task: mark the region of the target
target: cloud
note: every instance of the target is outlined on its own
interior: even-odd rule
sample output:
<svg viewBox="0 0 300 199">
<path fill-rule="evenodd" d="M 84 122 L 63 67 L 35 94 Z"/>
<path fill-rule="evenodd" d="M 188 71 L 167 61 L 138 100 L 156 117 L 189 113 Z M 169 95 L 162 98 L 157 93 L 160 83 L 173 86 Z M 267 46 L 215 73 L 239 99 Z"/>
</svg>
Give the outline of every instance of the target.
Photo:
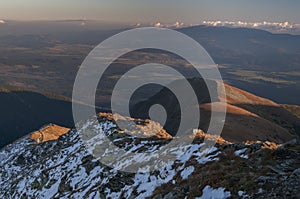
<svg viewBox="0 0 300 199">
<path fill-rule="evenodd" d="M 157 24 L 156 22 L 154 26 L 157 27 L 163 27 L 163 25 L 159 22 L 157 22 Z"/>
<path fill-rule="evenodd" d="M 230 21 L 203 21 L 203 24 L 211 26 L 227 26 L 244 27 L 257 27 L 269 25 L 273 25 L 275 26 L 279 25 L 279 23 L 267 22 L 266 21 L 262 22 L 253 22 L 255 23 L 248 22 L 236 21 L 238 22 Z M 285 23 L 286 26 L 290 23 L 286 22 Z"/>
<path fill-rule="evenodd" d="M 146 26 L 162 28 L 179 28 L 187 26 L 182 22 L 177 21 L 174 23 L 164 23 L 160 22 L 150 23 L 137 23 L 133 25 L 136 27 L 144 27 Z"/>
<path fill-rule="evenodd" d="M 181 23 L 177 21 L 175 24 L 172 25 L 177 28 L 185 26 L 183 25 L 185 24 L 181 22 Z"/>
<path fill-rule="evenodd" d="M 269 22 L 265 21 L 261 22 L 250 22 L 236 21 L 238 22 L 232 21 L 203 21 L 204 26 L 205 25 L 212 26 L 219 26 L 236 27 L 240 27 L 253 28 L 266 30 L 271 32 L 280 33 L 294 33 L 299 34 L 300 32 L 300 24 L 295 24 L 285 21 L 287 22 Z"/>
<path fill-rule="evenodd" d="M 179 28 L 184 26 L 184 23 L 176 21 L 175 23 L 163 23 L 159 22 L 154 24 L 155 27 L 159 27 L 172 28 Z"/>
</svg>

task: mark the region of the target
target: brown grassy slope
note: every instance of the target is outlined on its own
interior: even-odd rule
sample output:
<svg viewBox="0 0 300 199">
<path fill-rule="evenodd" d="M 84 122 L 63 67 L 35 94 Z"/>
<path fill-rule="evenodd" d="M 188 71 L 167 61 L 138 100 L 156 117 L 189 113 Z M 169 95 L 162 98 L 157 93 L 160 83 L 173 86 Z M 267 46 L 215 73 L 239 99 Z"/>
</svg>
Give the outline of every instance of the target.
<svg viewBox="0 0 300 199">
<path fill-rule="evenodd" d="M 280 106 L 282 107 L 297 117 L 300 118 L 300 106 L 294 105 L 293 105 L 284 104 Z"/>
<path fill-rule="evenodd" d="M 252 94 L 234 87 L 227 85 L 225 85 L 227 96 L 227 103 L 244 109 L 257 115 L 262 118 L 267 120 L 281 127 L 286 129 L 293 134 L 298 134 L 299 136 L 298 126 L 300 126 L 300 119 L 295 116 L 288 111 L 280 105 L 270 100 L 260 97 L 256 96 Z"/>
<path fill-rule="evenodd" d="M 268 99 L 260 97 L 243 90 L 237 88 L 226 84 L 224 84 L 227 97 L 227 103 L 234 104 L 249 104 L 258 105 L 275 106 L 279 106 L 279 105 L 272 101 Z"/>
<path fill-rule="evenodd" d="M 69 130 L 71 129 L 67 128 L 52 124 L 50 124 L 45 126 L 39 130 L 32 133 L 30 137 L 30 138 L 38 143 L 45 142 L 53 140 L 56 140 L 61 136 L 69 132 Z"/>
<path fill-rule="evenodd" d="M 219 97 L 219 102 L 212 102 L 218 107 L 226 106 L 227 111 L 226 114 L 226 118 L 224 128 L 221 135 L 225 140 L 232 142 L 241 142 L 249 140 L 251 141 L 260 140 L 269 140 L 278 143 L 282 143 L 290 140 L 298 132 L 296 127 L 300 120 L 278 104 L 270 100 L 260 97 L 239 89 L 225 84 L 226 98 L 226 103 L 223 97 Z M 211 106 L 210 102 L 209 104 L 201 104 L 200 107 L 201 111 L 209 113 Z M 221 110 L 217 108 L 217 112 Z"/>
<path fill-rule="evenodd" d="M 300 119 L 296 117 L 276 103 L 270 100 L 256 96 L 250 93 L 234 87 L 225 84 L 226 98 L 225 102 L 225 96 L 220 96 L 217 91 L 220 87 L 221 84 L 214 81 L 209 81 L 212 93 L 209 93 L 206 87 L 206 82 L 198 78 L 194 78 L 189 80 L 190 83 L 197 96 L 201 115 L 199 126 L 199 128 L 205 132 L 208 132 L 208 124 L 210 123 L 211 111 L 211 105 L 215 104 L 220 107 L 226 106 L 227 110 L 226 115 L 225 126 L 221 135 L 226 141 L 233 142 L 238 142 L 262 140 L 269 140 L 277 143 L 281 143 L 291 140 L 295 134 L 299 133 L 296 128 L 299 123 L 300 127 Z M 169 120 L 165 127 L 168 133 L 172 135 L 176 135 L 176 128 L 174 128 L 174 124 L 180 123 L 180 108 L 174 96 L 164 89 L 146 101 L 136 104 L 132 111 L 133 117 L 140 118 L 148 118 L 147 114 L 150 106 L 154 104 L 163 104 L 167 111 Z M 180 88 L 181 82 L 176 80 L 172 85 L 177 88 Z M 223 123 L 222 119 L 218 119 L 221 109 L 216 111 L 218 123 Z"/>
<path fill-rule="evenodd" d="M 271 122 L 257 115 L 242 108 L 233 105 L 220 102 L 216 102 L 214 103 L 217 107 L 222 106 L 226 106 L 227 111 L 226 116 L 225 124 L 221 135 L 226 141 L 235 142 L 241 142 L 249 140 L 253 141 L 258 140 L 267 140 L 272 141 L 278 143 L 282 143 L 288 141 L 293 137 L 287 129 L 283 128 L 278 125 Z M 201 111 L 209 111 L 210 109 L 209 104 L 200 105 Z"/>
</svg>

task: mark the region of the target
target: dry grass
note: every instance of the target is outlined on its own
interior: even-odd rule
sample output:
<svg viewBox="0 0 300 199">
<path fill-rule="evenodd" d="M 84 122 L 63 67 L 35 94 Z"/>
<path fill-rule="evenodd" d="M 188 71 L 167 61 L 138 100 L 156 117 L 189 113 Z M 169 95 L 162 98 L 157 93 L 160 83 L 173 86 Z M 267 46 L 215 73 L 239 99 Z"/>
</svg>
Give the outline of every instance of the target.
<svg viewBox="0 0 300 199">
<path fill-rule="evenodd" d="M 300 106 L 294 105 L 289 105 L 285 104 L 280 106 L 282 106 L 282 107 L 297 117 L 300 118 Z"/>
<path fill-rule="evenodd" d="M 37 131 L 36 131 L 31 134 L 30 138 L 38 143 L 47 142 L 47 141 L 56 140 L 61 136 L 69 132 L 69 130 L 71 129 L 67 128 L 52 124 L 50 124 L 46 126 Z"/>
<path fill-rule="evenodd" d="M 254 152 L 248 154 L 252 160 L 244 159 L 234 154 L 235 149 L 230 147 L 222 150 L 222 154 L 218 156 L 219 161 L 215 161 L 209 162 L 203 165 L 198 163 L 192 159 L 186 164 L 186 168 L 191 165 L 195 167 L 195 171 L 191 174 L 187 180 L 182 180 L 180 173 L 175 176 L 176 184 L 168 183 L 163 185 L 155 190 L 154 195 L 164 195 L 173 192 L 183 196 L 188 194 L 188 198 L 201 197 L 203 188 L 207 185 L 209 185 L 215 188 L 223 187 L 228 189 L 231 193 L 233 198 L 238 198 L 237 192 L 241 190 L 245 191 L 249 194 L 253 194 L 257 193 L 259 188 L 263 188 L 264 190 L 268 190 L 268 187 L 263 186 L 263 187 L 258 186 L 256 180 L 261 176 L 267 175 L 272 171 L 267 167 L 274 164 L 274 156 L 273 154 L 274 150 L 264 147 Z M 261 168 L 257 166 L 261 164 Z"/>
<path fill-rule="evenodd" d="M 275 106 L 279 106 L 279 105 L 272 101 L 261 97 L 259 97 L 250 93 L 237 88 L 233 87 L 229 85 L 225 84 L 225 88 L 227 97 L 227 103 L 234 104 L 251 104 L 260 105 Z"/>
</svg>

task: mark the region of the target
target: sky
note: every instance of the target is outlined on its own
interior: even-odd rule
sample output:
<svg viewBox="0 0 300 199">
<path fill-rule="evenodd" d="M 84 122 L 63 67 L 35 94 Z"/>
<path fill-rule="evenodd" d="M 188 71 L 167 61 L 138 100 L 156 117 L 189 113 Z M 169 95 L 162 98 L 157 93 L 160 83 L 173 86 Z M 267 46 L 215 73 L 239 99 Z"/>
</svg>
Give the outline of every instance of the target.
<svg viewBox="0 0 300 199">
<path fill-rule="evenodd" d="M 247 21 L 251 22 L 260 21 L 288 21 L 294 23 L 300 23 L 300 0 L 0 0 L 0 19 L 27 20 L 49 20 L 72 19 L 88 19 L 105 21 L 110 22 L 129 22 L 133 23 L 158 22 L 172 23 L 178 21 L 186 23 L 199 23 L 205 20 L 210 20 Z"/>
</svg>

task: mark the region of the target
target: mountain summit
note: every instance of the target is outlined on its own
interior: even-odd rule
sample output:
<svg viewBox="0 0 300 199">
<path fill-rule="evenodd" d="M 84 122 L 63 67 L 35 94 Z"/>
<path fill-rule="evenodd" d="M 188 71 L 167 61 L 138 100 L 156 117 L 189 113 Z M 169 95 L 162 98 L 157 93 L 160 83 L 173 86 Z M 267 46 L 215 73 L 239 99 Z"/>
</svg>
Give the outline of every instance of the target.
<svg viewBox="0 0 300 199">
<path fill-rule="evenodd" d="M 216 146 L 205 152 L 200 149 L 206 145 L 202 142 L 204 137 L 199 136 L 192 144 L 179 146 L 167 149 L 165 154 L 173 154 L 177 160 L 169 162 L 164 167 L 158 167 L 154 172 L 130 173 L 122 172 L 101 163 L 102 158 L 110 158 L 104 155 L 97 158 L 93 156 L 82 142 L 81 131 L 88 131 L 90 136 L 96 136 L 100 144 L 103 138 L 101 134 L 106 134 L 113 144 L 135 154 L 133 159 L 124 160 L 122 164 L 128 166 L 142 160 L 140 152 L 148 152 L 150 157 L 156 159 L 155 148 L 163 147 L 171 139 L 177 139 L 169 136 L 164 137 L 151 135 L 142 140 L 136 137 L 135 133 L 130 135 L 119 130 L 109 114 L 101 114 L 82 123 L 81 127 L 77 130 L 72 130 L 58 139 L 38 144 L 27 136 L 0 150 L 0 198 L 144 198 L 148 197 L 155 198 L 187 198 L 203 197 L 224 198 L 235 197 L 262 198 L 266 197 L 279 198 L 285 197 L 284 192 L 299 198 L 300 175 L 299 170 L 299 145 L 296 139 L 284 144 L 279 145 L 271 142 L 251 142 L 239 143 L 217 142 Z M 136 120 L 139 126 L 147 126 L 150 121 Z M 107 148 L 106 154 L 115 153 Z M 141 133 L 146 129 L 151 128 L 141 128 Z"/>
</svg>

